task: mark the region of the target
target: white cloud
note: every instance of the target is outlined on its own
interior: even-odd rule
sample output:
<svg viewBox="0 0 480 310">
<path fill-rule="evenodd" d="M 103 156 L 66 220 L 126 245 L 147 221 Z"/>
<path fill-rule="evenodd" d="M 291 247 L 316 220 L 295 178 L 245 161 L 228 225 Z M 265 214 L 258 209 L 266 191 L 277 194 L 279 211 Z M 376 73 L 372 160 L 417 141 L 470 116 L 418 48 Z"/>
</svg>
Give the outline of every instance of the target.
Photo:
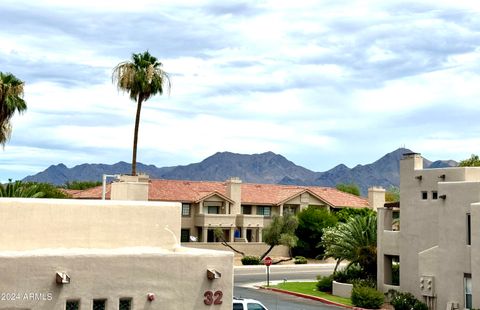
<svg viewBox="0 0 480 310">
<path fill-rule="evenodd" d="M 61 162 L 68 163 L 130 161 L 135 105 L 126 94 L 119 93 L 111 82 L 111 70 L 117 63 L 130 57 L 131 53 L 148 49 L 163 62 L 172 79 L 172 94 L 153 98 L 144 104 L 140 132 L 139 159 L 160 166 L 183 164 L 200 160 L 218 151 L 249 153 L 271 151 L 281 153 L 291 160 L 314 170 L 325 170 L 343 161 L 347 164 L 368 163 L 403 143 L 419 152 L 457 159 L 478 151 L 478 141 L 470 135 L 480 131 L 469 116 L 478 112 L 480 55 L 479 1 L 424 1 L 407 3 L 403 1 L 227 1 L 119 1 L 3 1 L 0 5 L 0 28 L 9 30 L 0 32 L 0 69 L 14 73 L 26 81 L 26 98 L 29 108 L 25 115 L 15 117 L 12 139 L 3 152 L 0 162 L 0 180 L 12 173 L 12 166 L 20 178 L 36 169 Z"/>
</svg>

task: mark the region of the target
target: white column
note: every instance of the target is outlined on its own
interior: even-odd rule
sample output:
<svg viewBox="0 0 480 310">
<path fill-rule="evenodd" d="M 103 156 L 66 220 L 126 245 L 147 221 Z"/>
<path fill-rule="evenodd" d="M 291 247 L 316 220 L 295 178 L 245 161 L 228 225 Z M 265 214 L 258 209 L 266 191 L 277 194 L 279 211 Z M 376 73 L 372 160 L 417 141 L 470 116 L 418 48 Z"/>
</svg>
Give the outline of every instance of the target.
<svg viewBox="0 0 480 310">
<path fill-rule="evenodd" d="M 262 242 L 262 234 L 263 230 L 262 228 L 258 228 L 258 238 L 257 242 Z"/>
<path fill-rule="evenodd" d="M 282 204 L 281 203 L 280 208 L 279 215 L 282 216 L 283 216 L 283 211 L 284 205 Z"/>
<path fill-rule="evenodd" d="M 230 242 L 234 242 L 235 238 L 234 235 L 235 231 L 235 227 L 231 227 L 230 230 Z"/>
</svg>

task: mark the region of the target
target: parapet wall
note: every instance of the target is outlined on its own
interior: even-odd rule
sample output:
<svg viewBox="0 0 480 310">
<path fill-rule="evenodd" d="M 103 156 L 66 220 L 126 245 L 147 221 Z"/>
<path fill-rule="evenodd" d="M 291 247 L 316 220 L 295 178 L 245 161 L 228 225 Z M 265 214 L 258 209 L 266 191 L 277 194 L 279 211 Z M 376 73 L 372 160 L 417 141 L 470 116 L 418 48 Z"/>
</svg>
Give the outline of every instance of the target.
<svg viewBox="0 0 480 310">
<path fill-rule="evenodd" d="M 167 249 L 172 249 L 179 245 L 179 235 L 181 227 L 180 203 L 169 202 L 113 201 L 90 200 L 50 199 L 0 198 L 0 217 L 2 224 L 0 231 L 0 251 L 21 251 L 46 248 L 111 248 L 134 247 L 155 247 Z"/>
</svg>

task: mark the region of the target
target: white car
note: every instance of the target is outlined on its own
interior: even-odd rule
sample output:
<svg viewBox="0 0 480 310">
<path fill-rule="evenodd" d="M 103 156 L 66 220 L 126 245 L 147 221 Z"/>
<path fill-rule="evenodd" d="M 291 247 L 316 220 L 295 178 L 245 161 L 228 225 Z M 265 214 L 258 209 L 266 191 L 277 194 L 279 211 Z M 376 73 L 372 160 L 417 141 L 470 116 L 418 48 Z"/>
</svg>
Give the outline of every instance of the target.
<svg viewBox="0 0 480 310">
<path fill-rule="evenodd" d="M 233 310 L 268 310 L 262 303 L 258 301 L 253 299 L 239 298 L 234 297 L 233 300 Z"/>
</svg>

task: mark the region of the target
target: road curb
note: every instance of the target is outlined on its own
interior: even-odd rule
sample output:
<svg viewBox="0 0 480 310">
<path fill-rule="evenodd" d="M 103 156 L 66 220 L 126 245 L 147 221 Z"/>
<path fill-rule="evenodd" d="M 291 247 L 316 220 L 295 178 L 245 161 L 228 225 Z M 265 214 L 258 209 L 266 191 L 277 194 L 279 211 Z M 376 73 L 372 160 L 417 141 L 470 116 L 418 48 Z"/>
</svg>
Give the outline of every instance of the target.
<svg viewBox="0 0 480 310">
<path fill-rule="evenodd" d="M 327 304 L 345 308 L 348 309 L 354 309 L 355 307 L 338 303 L 319 297 L 300 293 L 296 292 L 289 291 L 276 288 L 267 287 L 263 286 L 256 286 L 260 289 L 268 290 L 281 293 L 292 295 L 298 297 L 309 299 L 321 302 Z"/>
</svg>

